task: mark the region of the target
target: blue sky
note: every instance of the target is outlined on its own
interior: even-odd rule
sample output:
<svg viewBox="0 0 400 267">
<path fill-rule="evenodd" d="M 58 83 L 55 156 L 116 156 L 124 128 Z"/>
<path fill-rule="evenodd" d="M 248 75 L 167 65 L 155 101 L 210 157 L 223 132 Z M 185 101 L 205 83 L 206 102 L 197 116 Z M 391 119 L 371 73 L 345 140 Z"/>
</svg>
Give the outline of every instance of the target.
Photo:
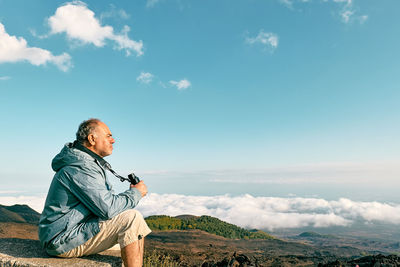
<svg viewBox="0 0 400 267">
<path fill-rule="evenodd" d="M 400 166 L 399 118 L 400 82 L 400 22 L 398 13 L 400 2 L 393 0 L 380 1 L 364 0 L 311 0 L 185 1 L 165 0 L 131 1 L 87 1 L 81 2 L 0 0 L 0 74 L 1 162 L 0 179 L 3 198 L 45 194 L 53 174 L 50 168 L 50 161 L 66 142 L 73 141 L 78 124 L 87 118 L 98 117 L 108 124 L 116 139 L 114 154 L 107 158 L 114 168 L 124 174 L 133 170 L 146 181 L 151 192 L 162 194 L 200 195 L 247 194 L 263 197 L 313 197 L 335 200 L 344 197 L 361 201 L 388 201 L 399 204 L 398 193 Z M 124 186 L 115 179 L 116 188 L 122 190 Z"/>
</svg>

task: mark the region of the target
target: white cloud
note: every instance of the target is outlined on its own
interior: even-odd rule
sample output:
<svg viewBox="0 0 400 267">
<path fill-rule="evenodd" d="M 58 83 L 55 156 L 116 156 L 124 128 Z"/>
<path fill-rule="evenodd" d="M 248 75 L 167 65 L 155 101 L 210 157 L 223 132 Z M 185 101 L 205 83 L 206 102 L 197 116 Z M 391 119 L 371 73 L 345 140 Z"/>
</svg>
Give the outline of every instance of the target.
<svg viewBox="0 0 400 267">
<path fill-rule="evenodd" d="M 125 10 L 121 9 L 116 13 L 120 16 L 118 17 L 120 17 L 124 19 L 126 19 L 130 18 L 130 16 Z"/>
<path fill-rule="evenodd" d="M 293 9 L 293 4 L 295 0 L 279 0 L 279 2 L 283 4 L 290 9 Z M 297 0 L 298 2 L 305 3 L 312 1 L 310 0 Z"/>
<path fill-rule="evenodd" d="M 122 9 L 117 9 L 112 3 L 111 5 L 111 9 L 108 11 L 101 13 L 100 18 L 101 19 L 107 18 L 118 17 L 122 19 L 126 19 L 130 18 L 130 16 L 126 11 Z"/>
<path fill-rule="evenodd" d="M 171 80 L 169 83 L 174 86 L 176 86 L 178 90 L 184 90 L 190 87 L 191 85 L 190 81 L 186 79 L 182 79 L 184 80 L 176 81 Z"/>
<path fill-rule="evenodd" d="M 290 0 L 279 0 L 279 2 L 280 2 L 288 7 L 288 8 L 292 9 L 293 7 L 293 2 Z"/>
<path fill-rule="evenodd" d="M 351 5 L 353 1 L 354 0 L 333 0 L 333 2 L 340 3 L 345 3 L 347 5 Z"/>
<path fill-rule="evenodd" d="M 346 23 L 348 23 L 349 22 L 351 17 L 354 13 L 353 11 L 349 10 L 343 10 L 340 14 L 343 22 Z"/>
<path fill-rule="evenodd" d="M 4 25 L 0 23 L 0 63 L 12 63 L 22 61 L 27 61 L 33 65 L 37 66 L 44 65 L 48 62 L 54 64 L 63 71 L 67 71 L 68 69 L 72 67 L 71 58 L 69 54 L 65 53 L 57 56 L 53 55 L 50 51 L 43 49 L 35 47 L 29 47 L 26 40 L 22 37 L 18 37 L 9 35 L 6 31 Z"/>
<path fill-rule="evenodd" d="M 147 0 L 146 5 L 146 7 L 150 8 L 155 6 L 160 0 Z"/>
<path fill-rule="evenodd" d="M 33 36 L 39 39 L 45 39 L 49 37 L 49 35 L 47 34 L 40 35 L 37 33 L 35 29 L 29 29 L 30 32 L 32 36 Z"/>
<path fill-rule="evenodd" d="M 278 47 L 279 38 L 275 33 L 269 32 L 264 32 L 263 28 L 258 34 L 256 37 L 250 38 L 252 37 L 247 37 L 245 42 L 251 45 L 256 44 L 261 44 L 265 48 L 270 51 L 272 52 L 273 51 Z"/>
<path fill-rule="evenodd" d="M 360 16 L 356 15 L 356 12 L 353 3 L 355 2 L 352 0 L 332 0 L 336 3 L 343 4 L 343 5 L 339 14 L 341 18 L 342 22 L 347 23 L 345 24 L 355 21 L 359 21 L 360 24 L 362 24 L 367 20 L 368 16 L 366 15 Z"/>
<path fill-rule="evenodd" d="M 0 80 L 8 80 L 12 78 L 8 76 L 0 76 Z M 0 192 L 1 194 L 1 190 Z"/>
<path fill-rule="evenodd" d="M 159 80 L 159 85 L 164 88 L 167 88 L 167 86 L 164 82 L 160 81 Z"/>
<path fill-rule="evenodd" d="M 141 200 L 137 208 L 145 217 L 152 215 L 164 215 L 175 216 L 185 214 L 200 215 L 209 215 L 245 228 L 267 229 L 271 231 L 278 229 L 308 227 L 319 227 L 342 226 L 349 227 L 354 223 L 388 223 L 400 225 L 400 204 L 389 203 L 353 201 L 345 198 L 330 201 L 318 198 L 308 198 L 254 197 L 248 194 L 237 196 L 224 195 L 214 196 L 190 196 L 174 194 L 163 194 L 151 193 Z M 0 196 L 0 205 L 27 204 L 40 213 L 43 209 L 45 201 L 45 195 L 39 196 Z"/>
<path fill-rule="evenodd" d="M 219 196 L 189 196 L 173 194 L 158 194 L 153 193 L 141 200 L 138 209 L 146 216 L 161 214 L 173 216 L 184 214 L 203 215 L 208 215 L 213 216 L 225 221 L 247 228 L 267 229 L 271 231 L 275 229 L 308 227 L 350 226 L 354 221 L 373 222 L 383 222 L 395 224 L 400 224 L 400 205 L 375 202 L 358 202 L 343 198 L 336 201 L 328 201 L 323 199 L 311 198 L 289 198 L 267 197 L 254 197 L 250 195 L 234 196 L 225 195 Z"/>
<path fill-rule="evenodd" d="M 363 16 L 359 16 L 358 19 L 359 23 L 362 24 L 366 21 L 367 21 L 368 17 L 368 15 L 361 15 Z"/>
<path fill-rule="evenodd" d="M 73 2 L 67 3 L 56 10 L 55 14 L 48 19 L 48 22 L 51 28 L 51 34 L 61 33 L 65 32 L 70 39 L 81 42 L 84 44 L 92 44 L 98 47 L 103 47 L 106 41 L 110 40 L 115 42 L 114 48 L 118 50 L 125 50 L 127 55 L 131 55 L 131 52 L 136 52 L 137 56 L 143 55 L 143 45 L 142 41 L 135 41 L 130 39 L 127 34 L 131 28 L 125 26 L 120 34 L 115 34 L 113 27 L 108 25 L 102 26 L 97 18 L 95 18 L 95 13 L 89 9 L 87 7 L 85 3 L 78 1 Z"/>
<path fill-rule="evenodd" d="M 346 24 L 354 22 L 358 22 L 362 24 L 368 19 L 368 15 L 358 15 L 356 11 L 356 9 L 354 5 L 354 0 L 322 0 L 322 2 L 327 3 L 332 3 L 337 4 L 340 10 L 338 14 L 342 22 Z M 279 2 L 286 6 L 286 7 L 290 9 L 294 9 L 294 3 L 296 2 L 301 4 L 304 3 L 309 3 L 312 1 L 306 0 L 279 0 Z"/>
<path fill-rule="evenodd" d="M 139 82 L 143 84 L 150 84 L 155 79 L 155 75 L 149 72 L 144 72 L 142 71 L 138 77 L 135 79 Z M 190 87 L 191 86 L 191 82 L 190 81 L 186 79 L 183 79 L 179 81 L 175 81 L 173 80 L 169 81 L 170 86 L 174 86 L 179 90 L 184 90 Z M 158 82 L 161 87 L 165 88 L 169 87 L 164 82 L 160 81 Z"/>
<path fill-rule="evenodd" d="M 148 84 L 151 83 L 154 77 L 154 75 L 148 72 L 141 72 L 139 76 L 135 79 L 139 82 L 144 84 Z"/>
</svg>

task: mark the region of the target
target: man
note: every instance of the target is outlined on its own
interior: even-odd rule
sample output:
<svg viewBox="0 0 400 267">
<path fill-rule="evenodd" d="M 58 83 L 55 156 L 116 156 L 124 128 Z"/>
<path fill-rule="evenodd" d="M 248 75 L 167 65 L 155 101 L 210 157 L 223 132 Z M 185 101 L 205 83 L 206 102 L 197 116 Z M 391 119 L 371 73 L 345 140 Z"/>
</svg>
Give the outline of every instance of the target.
<svg viewBox="0 0 400 267">
<path fill-rule="evenodd" d="M 76 141 L 65 145 L 61 151 L 52 161 L 52 168 L 56 172 L 50 186 L 45 205 L 39 224 L 39 239 L 44 249 L 51 255 L 61 257 L 78 257 L 97 253 L 107 249 L 119 243 L 121 250 L 121 256 L 125 266 L 142 266 L 143 256 L 144 237 L 151 232 L 141 214 L 133 208 L 138 204 L 139 200 L 147 194 L 147 187 L 142 181 L 135 185 L 131 184 L 129 189 L 119 194 L 115 194 L 106 176 L 107 169 L 111 166 L 102 158 L 112 154 L 114 140 L 110 131 L 106 124 L 97 119 L 90 119 L 81 123 L 76 134 Z"/>
</svg>

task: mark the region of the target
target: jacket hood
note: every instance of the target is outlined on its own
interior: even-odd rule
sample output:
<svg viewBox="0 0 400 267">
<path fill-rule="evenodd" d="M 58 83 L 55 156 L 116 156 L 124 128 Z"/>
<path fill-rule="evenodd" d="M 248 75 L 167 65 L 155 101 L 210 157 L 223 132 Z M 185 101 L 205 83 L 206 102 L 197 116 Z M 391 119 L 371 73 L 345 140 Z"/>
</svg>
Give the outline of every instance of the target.
<svg viewBox="0 0 400 267">
<path fill-rule="evenodd" d="M 67 143 L 57 155 L 53 158 L 52 163 L 52 169 L 56 172 L 57 172 L 61 169 L 66 166 L 81 166 L 85 164 L 85 162 L 91 161 L 93 162 L 96 160 L 88 154 L 77 149 L 73 147 L 72 148 L 72 143 Z"/>
</svg>

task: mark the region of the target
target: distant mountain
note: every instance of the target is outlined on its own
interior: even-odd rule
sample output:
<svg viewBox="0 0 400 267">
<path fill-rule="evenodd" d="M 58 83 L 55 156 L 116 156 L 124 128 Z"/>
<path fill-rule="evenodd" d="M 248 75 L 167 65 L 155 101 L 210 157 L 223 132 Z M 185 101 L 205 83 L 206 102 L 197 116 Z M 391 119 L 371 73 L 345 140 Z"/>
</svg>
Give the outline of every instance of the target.
<svg viewBox="0 0 400 267">
<path fill-rule="evenodd" d="M 147 223 L 152 230 L 184 230 L 197 229 L 213 234 L 228 238 L 235 239 L 273 239 L 274 237 L 270 235 L 265 232 L 258 230 L 248 230 L 226 222 L 220 220 L 214 217 L 208 216 L 204 216 L 182 215 L 174 217 L 163 215 L 158 215 L 154 216 L 150 216 L 145 219 Z"/>
<path fill-rule="evenodd" d="M 318 238 L 325 239 L 336 238 L 335 236 L 331 235 L 322 234 L 315 232 L 304 232 L 300 234 L 299 233 L 299 237 L 306 238 Z"/>
<path fill-rule="evenodd" d="M 0 222 L 15 222 L 22 223 L 39 224 L 40 214 L 26 205 L 16 205 L 10 206 L 0 205 Z"/>
</svg>

